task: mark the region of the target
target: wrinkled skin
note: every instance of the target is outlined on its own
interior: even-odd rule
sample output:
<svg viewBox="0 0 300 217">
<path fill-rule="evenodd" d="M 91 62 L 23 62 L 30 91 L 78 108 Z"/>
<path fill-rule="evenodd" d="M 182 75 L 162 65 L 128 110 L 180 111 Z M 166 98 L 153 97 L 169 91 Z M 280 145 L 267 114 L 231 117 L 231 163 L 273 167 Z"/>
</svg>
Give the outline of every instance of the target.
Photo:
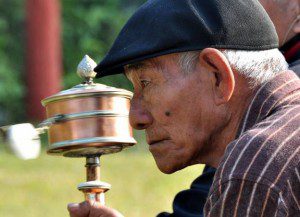
<svg viewBox="0 0 300 217">
<path fill-rule="evenodd" d="M 149 145 L 149 149 L 153 156 L 159 169 L 165 173 L 172 173 L 193 164 L 205 161 L 206 156 L 213 147 L 212 139 L 214 135 L 221 131 L 221 127 L 225 125 L 222 110 L 215 105 L 214 96 L 211 86 L 215 79 L 214 74 L 206 71 L 206 69 L 198 65 L 197 73 L 183 73 L 178 66 L 175 55 L 169 55 L 152 59 L 152 61 L 148 61 L 136 71 L 129 73 L 136 73 L 136 79 L 131 79 L 134 87 L 134 96 L 132 100 L 130 114 L 130 122 L 133 127 L 137 129 L 145 129 L 147 142 Z"/>
</svg>

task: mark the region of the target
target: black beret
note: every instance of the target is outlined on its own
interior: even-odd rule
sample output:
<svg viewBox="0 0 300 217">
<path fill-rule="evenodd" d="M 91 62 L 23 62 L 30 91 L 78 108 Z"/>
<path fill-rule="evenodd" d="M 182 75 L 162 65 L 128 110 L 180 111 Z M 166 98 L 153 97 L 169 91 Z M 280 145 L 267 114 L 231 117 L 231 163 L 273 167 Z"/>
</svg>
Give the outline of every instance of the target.
<svg viewBox="0 0 300 217">
<path fill-rule="evenodd" d="M 104 58 L 97 66 L 94 70 L 97 72 L 97 77 L 101 77 L 114 74 L 123 73 L 125 65 L 135 63 L 147 59 L 167 54 L 204 49 L 208 47 L 241 50 L 266 50 L 278 47 L 278 39 L 274 25 L 263 8 L 257 0 L 149 0 L 136 11 L 123 28 L 116 39 L 112 47 Z"/>
</svg>

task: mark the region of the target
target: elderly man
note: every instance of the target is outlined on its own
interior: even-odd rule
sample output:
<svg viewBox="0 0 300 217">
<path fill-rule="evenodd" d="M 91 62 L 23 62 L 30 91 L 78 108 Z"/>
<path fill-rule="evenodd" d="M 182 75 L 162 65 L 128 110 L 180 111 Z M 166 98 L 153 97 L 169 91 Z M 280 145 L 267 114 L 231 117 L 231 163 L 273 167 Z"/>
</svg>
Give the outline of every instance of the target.
<svg viewBox="0 0 300 217">
<path fill-rule="evenodd" d="M 300 75 L 300 4 L 299 0 L 260 0 L 260 2 L 264 7 L 274 24 L 279 37 L 279 43 L 280 49 L 290 66 L 290 70 L 294 70 L 299 77 Z M 173 203 L 174 213 L 173 215 L 178 215 L 187 217 L 194 216 L 196 212 L 198 215 L 202 215 L 202 208 L 204 204 L 215 174 L 215 169 L 211 167 L 205 167 L 204 173 L 193 182 L 190 189 L 179 192 L 176 196 Z M 198 202 L 198 206 L 192 207 L 188 205 L 191 200 L 202 201 Z M 163 213 L 158 217 L 171 216 L 167 213 Z"/>
<path fill-rule="evenodd" d="M 299 77 L 300 75 L 300 4 L 299 0 L 260 0 L 260 2 L 264 7 L 274 24 L 278 34 L 280 49 L 289 64 L 291 70 L 294 70 Z M 204 203 L 206 202 L 206 198 L 212 183 L 215 172 L 215 169 L 211 167 L 205 167 L 203 174 L 193 182 L 190 189 L 179 192 L 176 196 L 173 203 L 174 215 L 178 215 L 188 217 L 192 216 L 196 213 L 201 216 L 203 212 L 202 208 Z M 201 201 L 201 206 L 199 202 L 198 207 L 192 207 L 188 205 L 191 200 Z M 163 213 L 159 217 L 171 216 L 169 213 Z"/>
<path fill-rule="evenodd" d="M 256 0 L 213 0 L 207 1 L 191 0 L 187 1 L 177 0 L 152 0 L 143 5 L 133 16 L 124 27 L 107 56 L 95 69 L 101 76 L 125 72 L 128 78 L 132 81 L 134 88 L 134 96 L 131 104 L 130 117 L 131 125 L 137 129 L 145 129 L 150 150 L 154 157 L 158 168 L 165 173 L 172 173 L 193 164 L 202 163 L 218 168 L 205 208 L 205 216 L 293 216 L 300 214 L 299 200 L 300 196 L 300 178 L 299 174 L 300 152 L 299 142 L 300 100 L 300 80 L 292 71 L 287 71 L 287 65 L 279 50 L 275 29 L 265 12 Z M 69 205 L 70 216 L 122 216 L 117 211 L 97 204 L 82 203 Z M 189 201 L 188 206 L 197 207 L 198 201 Z"/>
</svg>

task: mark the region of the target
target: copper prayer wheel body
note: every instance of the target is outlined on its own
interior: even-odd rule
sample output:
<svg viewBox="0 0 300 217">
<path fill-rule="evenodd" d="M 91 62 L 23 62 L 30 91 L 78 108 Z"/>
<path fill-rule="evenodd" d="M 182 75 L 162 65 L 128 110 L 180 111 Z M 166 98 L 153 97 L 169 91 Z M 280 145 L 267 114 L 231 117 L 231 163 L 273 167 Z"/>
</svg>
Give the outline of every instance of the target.
<svg viewBox="0 0 300 217">
<path fill-rule="evenodd" d="M 133 94 L 129 91 L 108 86 L 96 83 L 92 81 L 95 76 L 95 72 L 93 70 L 95 66 L 95 62 L 86 55 L 77 67 L 77 74 L 86 80 L 83 83 L 42 100 L 42 104 L 46 109 L 47 119 L 38 126 L 41 128 L 48 129 L 49 146 L 47 150 L 49 154 L 53 154 L 62 155 L 68 157 L 90 157 L 117 152 L 128 146 L 134 145 L 136 142 L 133 137 L 128 117 L 130 102 Z"/>
<path fill-rule="evenodd" d="M 42 103 L 46 108 L 47 119 L 39 125 L 48 127 L 49 144 L 48 153 L 63 155 L 69 157 L 82 157 L 94 155 L 94 156 L 121 151 L 125 147 L 133 145 L 136 143 L 133 137 L 131 128 L 129 124 L 128 116 L 131 96 L 132 98 L 132 93 L 126 90 L 106 86 L 101 84 L 90 83 L 86 83 L 75 86 L 71 89 L 64 91 L 43 100 Z"/>
</svg>

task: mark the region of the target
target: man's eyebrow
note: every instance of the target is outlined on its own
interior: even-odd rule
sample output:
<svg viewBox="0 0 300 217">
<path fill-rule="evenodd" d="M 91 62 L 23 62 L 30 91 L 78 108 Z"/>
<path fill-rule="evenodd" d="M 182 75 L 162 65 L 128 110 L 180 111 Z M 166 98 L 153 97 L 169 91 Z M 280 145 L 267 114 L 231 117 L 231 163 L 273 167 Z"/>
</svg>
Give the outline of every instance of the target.
<svg viewBox="0 0 300 217">
<path fill-rule="evenodd" d="M 128 79 L 133 83 L 139 83 L 138 80 L 139 80 L 138 75 L 138 70 L 140 70 L 144 68 L 145 66 L 146 65 L 142 62 L 138 62 L 140 63 L 129 64 L 125 66 L 124 67 L 125 75 L 127 78 Z"/>
<path fill-rule="evenodd" d="M 139 83 L 139 78 L 138 74 L 143 70 L 150 67 L 149 63 L 143 62 L 139 62 L 137 63 L 129 64 L 124 67 L 125 75 L 132 83 Z"/>
<path fill-rule="evenodd" d="M 150 66 L 144 62 L 139 62 L 137 63 L 129 64 L 124 67 L 126 71 L 129 71 L 138 70 L 144 69 Z"/>
</svg>

